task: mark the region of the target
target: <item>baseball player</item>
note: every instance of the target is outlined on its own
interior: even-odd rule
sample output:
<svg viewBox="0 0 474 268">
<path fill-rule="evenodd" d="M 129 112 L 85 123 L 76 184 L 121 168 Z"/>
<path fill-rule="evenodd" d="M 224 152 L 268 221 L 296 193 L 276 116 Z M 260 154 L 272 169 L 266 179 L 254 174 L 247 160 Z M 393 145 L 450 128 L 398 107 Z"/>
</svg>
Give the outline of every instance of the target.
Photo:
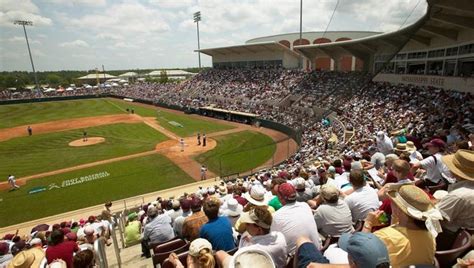
<svg viewBox="0 0 474 268">
<path fill-rule="evenodd" d="M 88 139 L 88 135 L 86 130 L 84 130 L 83 133 L 83 142 L 86 142 Z"/>
<path fill-rule="evenodd" d="M 202 164 L 200 171 L 201 176 L 201 180 L 205 180 L 207 179 L 206 176 L 207 169 L 204 164 L 203 166 Z"/>
<path fill-rule="evenodd" d="M 199 131 L 197 134 L 197 143 L 198 141 L 197 145 L 200 146 L 201 144 L 201 137 Z"/>
<path fill-rule="evenodd" d="M 204 148 L 206 145 L 206 135 L 207 134 L 203 133 L 203 138 L 202 136 L 203 141 L 202 143 Z"/>
<path fill-rule="evenodd" d="M 181 138 L 180 139 L 181 152 L 185 151 L 184 150 L 184 140 L 185 139 Z"/>
<path fill-rule="evenodd" d="M 16 181 L 15 176 L 14 176 L 10 174 L 8 177 L 8 183 L 10 184 L 11 188 L 11 190 L 19 189 L 20 188 L 16 183 Z"/>
<path fill-rule="evenodd" d="M 32 136 L 32 130 L 31 126 L 28 126 L 27 129 L 28 135 L 31 136 Z"/>
</svg>

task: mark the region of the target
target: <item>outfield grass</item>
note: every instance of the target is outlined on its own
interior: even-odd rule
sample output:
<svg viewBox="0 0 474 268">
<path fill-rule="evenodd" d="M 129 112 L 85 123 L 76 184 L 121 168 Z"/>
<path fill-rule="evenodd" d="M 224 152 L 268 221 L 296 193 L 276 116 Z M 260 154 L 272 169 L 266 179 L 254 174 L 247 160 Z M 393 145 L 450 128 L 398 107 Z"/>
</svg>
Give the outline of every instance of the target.
<svg viewBox="0 0 474 268">
<path fill-rule="evenodd" d="M 57 120 L 75 118 L 95 116 L 124 113 L 124 112 L 108 102 L 104 99 L 89 99 L 85 100 L 55 101 L 36 103 L 17 104 L 7 105 L 0 105 L 0 129 L 5 128 L 9 128 L 17 126 L 53 121 Z"/>
<path fill-rule="evenodd" d="M 163 109 L 147 107 L 137 104 L 114 99 L 107 99 L 112 103 L 124 110 L 133 108 L 136 114 L 146 117 L 155 117 L 161 126 L 181 137 L 186 137 L 194 135 L 198 133 L 210 133 L 217 132 L 234 128 L 233 126 L 225 124 L 220 124 L 190 116 L 188 115 L 169 112 Z M 170 122 L 176 122 L 182 126 L 179 126 L 171 124 Z"/>
<path fill-rule="evenodd" d="M 82 130 L 75 130 L 36 135 L 16 138 L 6 141 L 0 143 L 0 173 L 1 175 L 0 180 L 6 180 L 8 174 L 13 174 L 17 177 L 21 177 L 78 165 L 91 162 L 123 156 L 146 151 L 150 151 L 154 149 L 156 144 L 167 139 L 164 135 L 143 123 L 128 124 L 122 123 L 117 124 L 94 127 L 87 129 L 89 137 L 99 136 L 106 138 L 105 142 L 91 146 L 77 147 L 72 147 L 68 145 L 69 142 L 82 138 Z"/>
<path fill-rule="evenodd" d="M 116 200 L 194 182 L 186 173 L 163 156 L 157 154 L 103 165 L 30 181 L 18 190 L 10 192 L 4 191 L 0 193 L 0 228 L 18 223 L 99 204 L 109 200 Z M 110 176 L 95 180 L 73 185 L 63 188 L 47 190 L 52 183 L 61 186 L 63 181 L 102 172 L 108 172 Z M 27 194 L 32 188 L 46 186 L 46 191 L 33 194 Z"/>
<path fill-rule="evenodd" d="M 276 149 L 276 145 L 272 139 L 266 135 L 257 132 L 249 131 L 243 131 L 213 138 L 217 141 L 217 146 L 212 150 L 200 155 L 195 158 L 195 160 L 207 166 L 209 170 L 218 175 L 224 176 L 248 171 L 261 165 L 271 158 Z"/>
</svg>

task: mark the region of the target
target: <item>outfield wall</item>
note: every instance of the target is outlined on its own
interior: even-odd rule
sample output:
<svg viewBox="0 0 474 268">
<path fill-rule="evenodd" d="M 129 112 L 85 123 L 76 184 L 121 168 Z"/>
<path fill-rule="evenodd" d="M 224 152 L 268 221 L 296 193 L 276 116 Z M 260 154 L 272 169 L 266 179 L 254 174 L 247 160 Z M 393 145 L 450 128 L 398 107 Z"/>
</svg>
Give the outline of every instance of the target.
<svg viewBox="0 0 474 268">
<path fill-rule="evenodd" d="M 99 94 L 95 95 L 71 96 L 53 97 L 45 98 L 25 99 L 20 99 L 8 100 L 0 101 L 0 105 L 18 104 L 27 103 L 45 102 L 52 101 L 74 100 L 84 99 L 99 98 L 107 97 L 109 95 L 104 95 Z"/>
</svg>

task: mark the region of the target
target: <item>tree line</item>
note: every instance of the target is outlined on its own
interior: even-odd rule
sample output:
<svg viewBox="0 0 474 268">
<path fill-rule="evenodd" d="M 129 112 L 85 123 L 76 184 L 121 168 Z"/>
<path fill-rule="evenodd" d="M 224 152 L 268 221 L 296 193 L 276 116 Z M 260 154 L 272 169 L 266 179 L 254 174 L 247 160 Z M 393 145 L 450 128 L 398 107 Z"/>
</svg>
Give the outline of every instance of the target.
<svg viewBox="0 0 474 268">
<path fill-rule="evenodd" d="M 51 71 L 37 72 L 38 81 L 41 86 L 46 84 L 52 87 L 62 86 L 66 87 L 77 82 L 76 79 L 87 74 L 95 74 L 96 70 L 81 71 L 73 70 L 63 70 L 59 71 Z M 35 83 L 33 72 L 19 71 L 2 71 L 0 74 L 0 89 L 13 88 L 21 89 L 27 86 L 33 86 Z M 134 70 L 106 70 L 106 73 L 116 76 L 128 72 L 135 72 L 139 74 L 145 74 L 157 69 L 136 69 Z M 199 72 L 199 68 L 179 68 L 182 70 L 195 73 Z"/>
</svg>

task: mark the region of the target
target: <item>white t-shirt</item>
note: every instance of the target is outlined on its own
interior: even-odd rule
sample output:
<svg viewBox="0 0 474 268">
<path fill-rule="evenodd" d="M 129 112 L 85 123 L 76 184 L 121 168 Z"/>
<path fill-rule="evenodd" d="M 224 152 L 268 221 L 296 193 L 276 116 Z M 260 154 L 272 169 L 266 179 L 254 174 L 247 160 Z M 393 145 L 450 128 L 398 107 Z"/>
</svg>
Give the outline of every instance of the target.
<svg viewBox="0 0 474 268">
<path fill-rule="evenodd" d="M 340 175 L 335 176 L 334 180 L 335 181 L 330 183 L 332 184 L 338 188 L 340 190 L 344 191 L 348 190 L 352 188 L 352 186 L 349 181 L 349 172 L 345 172 Z"/>
<path fill-rule="evenodd" d="M 262 250 L 268 253 L 272 258 L 277 268 L 278 267 L 285 267 L 287 259 L 287 244 L 285 238 L 283 234 L 279 232 L 270 232 L 269 234 L 256 236 L 252 237 L 247 231 L 242 236 L 240 241 L 239 248 L 248 247 Z"/>
<path fill-rule="evenodd" d="M 349 264 L 348 260 L 348 256 L 347 252 L 338 247 L 337 244 L 331 244 L 324 253 L 324 257 L 328 259 L 330 264 Z"/>
<path fill-rule="evenodd" d="M 285 205 L 274 213 L 270 231 L 282 232 L 285 237 L 287 244 L 287 252 L 290 254 L 294 253 L 296 248 L 296 240 L 301 236 L 306 236 L 311 240 L 318 249 L 321 248 L 321 243 L 317 227 L 311 209 L 307 203 L 299 202 L 293 202 L 295 203 Z"/>
<path fill-rule="evenodd" d="M 426 178 L 434 183 L 438 183 L 442 180 L 443 174 L 446 179 L 450 180 L 452 176 L 445 164 L 443 163 L 442 158 L 442 154 L 438 152 L 432 156 L 430 156 L 426 158 L 421 161 L 420 162 L 421 167 L 426 170 L 425 180 Z M 455 181 L 449 181 L 452 183 Z"/>
<path fill-rule="evenodd" d="M 366 185 L 356 190 L 345 198 L 344 200 L 350 208 L 353 222 L 355 222 L 358 220 L 364 220 L 368 213 L 368 212 L 377 210 L 379 207 L 379 201 L 377 191 L 369 186 L 370 185 Z"/>
</svg>

